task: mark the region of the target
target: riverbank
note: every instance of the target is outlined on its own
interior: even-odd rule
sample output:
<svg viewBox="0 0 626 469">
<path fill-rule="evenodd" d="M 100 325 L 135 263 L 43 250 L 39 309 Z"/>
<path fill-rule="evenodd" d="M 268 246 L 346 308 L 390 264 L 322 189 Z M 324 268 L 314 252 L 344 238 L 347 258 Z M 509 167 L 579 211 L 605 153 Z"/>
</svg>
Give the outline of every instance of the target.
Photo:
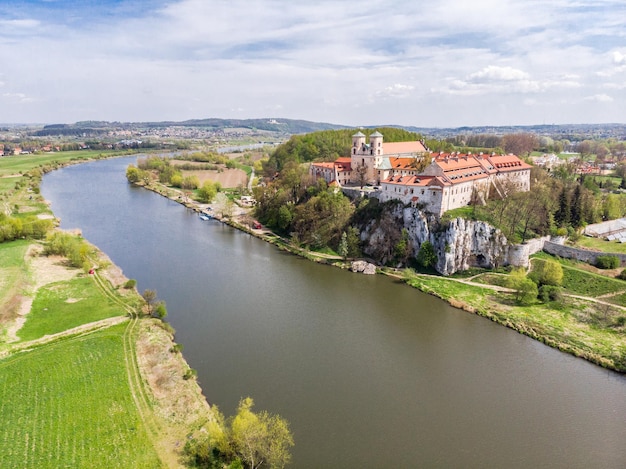
<svg viewBox="0 0 626 469">
<path fill-rule="evenodd" d="M 135 288 L 124 288 L 128 280 L 106 255 L 92 245 L 86 245 L 93 273 L 70 267 L 62 256 L 43 256 L 41 241 L 23 239 L 0 243 L 0 373 L 6 385 L 0 395 L 3 410 L 0 416 L 0 467 L 57 467 L 61 465 L 84 467 L 91 461 L 102 467 L 186 467 L 182 450 L 189 434 L 215 418 L 209 405 L 174 339 L 172 327 L 160 320 L 146 317 L 140 313 L 144 301 Z M 0 163 L 0 183 L 7 183 L 1 197 L 12 216 L 19 221 L 23 213 L 41 220 L 55 217 L 38 192 L 43 173 L 66 166 L 98 159 L 126 155 L 75 153 L 5 158 Z M 33 414 L 31 403 L 37 403 L 37 411 Z"/>
<path fill-rule="evenodd" d="M 617 297 L 614 304 L 599 301 L 595 298 L 565 292 L 562 301 L 543 303 L 538 301 L 528 306 L 519 306 L 514 302 L 512 290 L 484 283 L 431 275 L 413 275 L 412 271 L 381 268 L 379 273 L 397 278 L 420 291 L 439 297 L 453 306 L 489 319 L 554 348 L 589 361 L 597 365 L 622 373 L 626 372 L 626 344 L 624 324 L 626 309 Z M 252 216 L 222 217 L 214 211 L 208 211 L 208 207 L 190 200 L 184 200 L 175 190 L 156 183 L 145 187 L 200 213 L 207 212 L 220 221 L 274 245 L 283 250 L 319 263 L 323 263 L 345 269 L 351 264 L 340 257 L 312 252 L 291 244 L 285 239 L 266 229 L 255 229 L 250 222 Z"/>
</svg>

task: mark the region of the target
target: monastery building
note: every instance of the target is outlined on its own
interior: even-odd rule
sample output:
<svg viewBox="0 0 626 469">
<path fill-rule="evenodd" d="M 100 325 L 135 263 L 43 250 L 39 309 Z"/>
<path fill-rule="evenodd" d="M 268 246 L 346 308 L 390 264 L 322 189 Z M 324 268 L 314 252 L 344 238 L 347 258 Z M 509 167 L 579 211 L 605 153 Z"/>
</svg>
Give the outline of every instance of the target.
<svg viewBox="0 0 626 469">
<path fill-rule="evenodd" d="M 369 144 L 365 142 L 366 136 L 359 132 L 352 137 L 351 157 L 338 158 L 335 162 L 312 163 L 310 170 L 312 175 L 325 179 L 328 183 L 343 186 L 369 184 L 377 187 L 379 200 L 384 201 L 395 199 L 424 209 L 440 216 L 448 210 L 468 205 L 474 196 L 480 201 L 486 200 L 492 191 L 496 191 L 498 196 L 505 197 L 510 190 L 521 191 L 530 191 L 530 166 L 515 155 L 440 153 L 430 153 L 420 141 L 384 143 L 382 135 L 378 132 L 371 133 Z M 429 160 L 430 164 L 424 165 Z"/>
</svg>

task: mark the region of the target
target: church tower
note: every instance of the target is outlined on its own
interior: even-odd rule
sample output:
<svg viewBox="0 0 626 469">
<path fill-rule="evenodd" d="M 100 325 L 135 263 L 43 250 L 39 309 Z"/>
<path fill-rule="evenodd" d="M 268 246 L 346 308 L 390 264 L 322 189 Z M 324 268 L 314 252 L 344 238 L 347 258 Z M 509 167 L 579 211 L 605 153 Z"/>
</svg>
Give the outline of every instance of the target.
<svg viewBox="0 0 626 469">
<path fill-rule="evenodd" d="M 352 146 L 351 155 L 355 155 L 360 152 L 365 143 L 365 135 L 361 132 L 360 131 L 358 132 L 352 136 Z"/>
<path fill-rule="evenodd" d="M 370 135 L 370 144 L 371 154 L 375 156 L 383 156 L 383 136 L 380 132 L 376 131 Z"/>
<path fill-rule="evenodd" d="M 382 161 L 383 151 L 383 135 L 376 131 L 370 135 L 370 143 L 366 144 L 366 136 L 361 132 L 356 133 L 352 137 L 351 159 L 352 175 L 351 179 L 353 183 L 362 183 L 364 178 L 366 183 L 379 184 L 378 168 Z"/>
</svg>

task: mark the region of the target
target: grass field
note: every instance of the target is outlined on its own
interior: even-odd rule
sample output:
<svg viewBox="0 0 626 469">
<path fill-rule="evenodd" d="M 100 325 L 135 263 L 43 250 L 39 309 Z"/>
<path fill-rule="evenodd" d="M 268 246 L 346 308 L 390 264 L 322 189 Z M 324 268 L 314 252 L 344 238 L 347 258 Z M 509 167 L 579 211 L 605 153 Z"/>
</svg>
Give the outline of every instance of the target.
<svg viewBox="0 0 626 469">
<path fill-rule="evenodd" d="M 99 323 L 100 329 L 83 330 L 42 342 L 36 339 L 102 319 L 127 315 L 136 311 L 142 300 L 133 290 L 118 290 L 111 284 L 122 280 L 119 273 L 105 271 L 107 262 L 96 262 L 103 268 L 93 276 L 77 277 L 60 265 L 34 257 L 25 258 L 32 241 L 18 240 L 0 244 L 0 468 L 155 468 L 180 466 L 180 453 L 189 430 L 199 420 L 206 421 L 210 416 L 210 410 L 195 380 L 183 380 L 183 374 L 189 368 L 180 354 L 171 354 L 173 339 L 164 325 L 147 331 L 145 322 L 134 318 L 117 325 L 113 322 Z M 39 171 L 31 172 L 34 177 L 18 176 L 40 166 L 55 167 L 62 164 L 101 157 L 112 152 L 64 152 L 60 153 L 0 158 L 0 210 L 23 220 L 39 213 L 52 214 L 38 191 Z M 142 350 L 153 354 L 155 329 L 166 335 L 161 338 L 161 358 L 156 364 L 144 356 L 138 357 L 136 339 L 143 342 Z M 24 306 L 31 307 L 25 323 L 17 332 L 20 343 L 6 342 Z M 33 296 L 32 307 L 27 300 Z"/>
<path fill-rule="evenodd" d="M 563 276 L 562 287 L 568 293 L 594 298 L 605 295 L 626 291 L 626 281 L 614 278 L 610 276 L 606 272 L 581 262 L 569 259 L 557 258 L 545 253 L 538 253 L 533 256 L 533 263 L 549 259 L 555 260 L 561 264 L 563 271 Z M 621 305 L 626 307 L 626 302 Z"/>
<path fill-rule="evenodd" d="M 28 278 L 28 274 L 24 257 L 30 241 L 21 240 L 10 243 L 0 243 L 0 341 L 3 337 L 5 332 L 3 327 L 4 323 L 13 313 L 17 305 L 15 298 L 21 291 Z"/>
<path fill-rule="evenodd" d="M 511 294 L 498 292 L 482 287 L 469 285 L 445 278 L 417 276 L 407 278 L 407 284 L 449 301 L 454 306 L 462 308 L 488 318 L 547 344 L 606 367 L 626 371 L 626 340 L 623 324 L 626 312 L 594 303 L 588 300 L 565 298 L 560 304 L 554 303 L 543 304 L 538 301 L 534 304 L 525 306 L 516 305 Z"/>
<path fill-rule="evenodd" d="M 158 457 L 145 431 L 133 399 L 124 362 L 123 336 L 126 325 L 122 324 L 90 335 L 59 341 L 26 353 L 16 354 L 0 362 L 0 468 L 90 468 L 94 467 L 145 468 L 161 467 Z"/>
<path fill-rule="evenodd" d="M 576 241 L 575 246 L 590 249 L 595 251 L 599 251 L 607 253 L 613 253 L 626 254 L 626 243 L 622 243 L 595 238 L 593 238 L 586 236 L 582 236 Z"/>
<path fill-rule="evenodd" d="M 111 317 L 124 315 L 126 313 L 119 305 L 103 294 L 90 275 L 89 277 L 81 277 L 68 281 L 53 283 L 39 289 L 26 322 L 18 334 L 22 341 L 33 340 L 47 335 L 64 331 L 88 323 Z"/>
<path fill-rule="evenodd" d="M 85 150 L 83 151 L 74 151 L 11 156 L 0 158 L 0 176 L 9 175 L 21 174 L 39 166 L 43 166 L 55 163 L 65 163 L 71 161 L 126 154 L 121 151 L 97 151 Z"/>
</svg>

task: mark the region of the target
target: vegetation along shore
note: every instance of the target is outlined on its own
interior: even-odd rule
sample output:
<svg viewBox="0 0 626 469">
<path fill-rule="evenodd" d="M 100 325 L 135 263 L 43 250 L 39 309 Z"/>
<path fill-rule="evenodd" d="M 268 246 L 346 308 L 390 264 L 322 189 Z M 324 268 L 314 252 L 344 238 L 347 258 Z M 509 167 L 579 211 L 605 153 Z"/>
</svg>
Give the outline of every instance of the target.
<svg viewBox="0 0 626 469">
<path fill-rule="evenodd" d="M 135 289 L 136 281 L 127 278 L 106 256 L 78 234 L 59 231 L 52 213 L 38 191 L 43 173 L 63 166 L 101 158 L 128 155 L 126 151 L 69 151 L 51 154 L 13 156 L 0 159 L 0 235 L 0 375 L 5 384 L 1 393 L 1 437 L 0 466 L 5 467 L 93 467 L 94 462 L 100 467 L 203 467 L 215 464 L 226 467 L 256 467 L 260 462 L 272 467 L 281 467 L 291 459 L 289 449 L 293 442 L 287 422 L 278 416 L 254 411 L 252 398 L 243 399 L 236 415 L 226 419 L 215 406 L 209 405 L 195 379 L 195 373 L 181 355 L 182 346 L 174 342 L 174 330 L 164 320 L 167 310 L 154 291 L 146 290 L 141 294 Z M 271 434 L 277 444 L 264 446 Z M 255 444 L 247 444 L 252 432 L 257 439 Z"/>
</svg>

